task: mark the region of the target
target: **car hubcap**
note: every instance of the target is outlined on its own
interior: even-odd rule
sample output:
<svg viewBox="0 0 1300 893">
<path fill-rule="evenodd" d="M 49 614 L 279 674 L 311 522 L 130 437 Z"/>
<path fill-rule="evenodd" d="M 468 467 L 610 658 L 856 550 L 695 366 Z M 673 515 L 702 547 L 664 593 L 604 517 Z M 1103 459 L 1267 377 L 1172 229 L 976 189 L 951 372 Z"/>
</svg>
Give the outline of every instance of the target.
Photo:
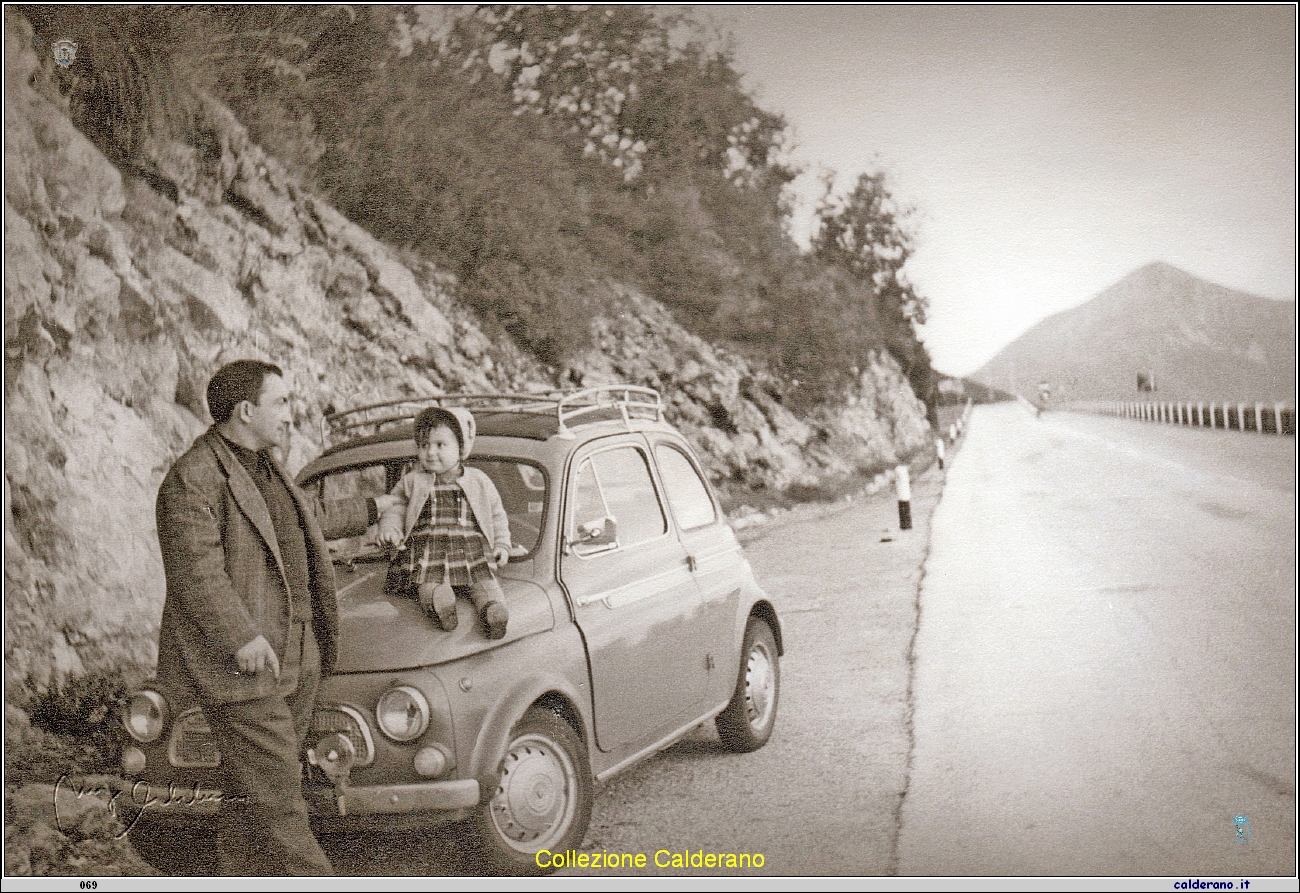
<svg viewBox="0 0 1300 893">
<path fill-rule="evenodd" d="M 774 679 L 771 660 L 766 648 L 762 643 L 756 643 L 750 653 L 747 666 L 745 685 L 745 696 L 747 716 L 750 726 L 756 729 L 765 726 L 773 706 L 774 690 Z"/>
<path fill-rule="evenodd" d="M 491 805 L 492 818 L 504 838 L 530 851 L 546 846 L 562 835 L 571 821 L 574 807 L 571 780 L 576 777 L 576 771 L 567 755 L 546 738 L 530 735 L 515 741 L 505 758 L 499 785 Z"/>
</svg>

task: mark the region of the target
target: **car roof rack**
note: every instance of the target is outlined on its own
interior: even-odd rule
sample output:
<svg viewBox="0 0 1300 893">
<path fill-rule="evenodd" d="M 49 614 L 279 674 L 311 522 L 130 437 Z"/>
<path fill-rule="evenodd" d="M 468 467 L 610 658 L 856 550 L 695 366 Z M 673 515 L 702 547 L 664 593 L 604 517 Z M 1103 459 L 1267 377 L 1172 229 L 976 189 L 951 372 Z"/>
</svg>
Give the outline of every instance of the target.
<svg viewBox="0 0 1300 893">
<path fill-rule="evenodd" d="M 609 411 L 614 409 L 630 431 L 632 418 L 663 422 L 663 402 L 659 392 L 651 388 L 631 385 L 602 385 L 573 391 L 555 390 L 537 393 L 458 394 L 406 398 L 367 405 L 326 415 L 321 422 L 322 443 L 327 447 L 334 438 L 363 429 L 371 429 L 366 433 L 377 434 L 383 427 L 412 421 L 424 408 L 458 406 L 474 411 L 497 413 L 516 413 L 556 417 L 558 436 L 568 439 L 574 436 L 569 424 L 608 420 Z"/>
</svg>

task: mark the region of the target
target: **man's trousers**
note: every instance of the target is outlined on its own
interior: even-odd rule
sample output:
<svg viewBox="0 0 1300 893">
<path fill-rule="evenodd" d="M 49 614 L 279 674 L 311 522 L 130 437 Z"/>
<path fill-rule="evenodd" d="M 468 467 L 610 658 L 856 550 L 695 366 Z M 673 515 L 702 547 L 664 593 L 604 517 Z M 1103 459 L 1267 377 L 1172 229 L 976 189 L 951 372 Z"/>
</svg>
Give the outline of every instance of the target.
<svg viewBox="0 0 1300 893">
<path fill-rule="evenodd" d="M 300 757 L 309 727 L 320 678 L 320 655 L 311 624 L 293 623 L 281 663 L 280 694 L 252 700 L 203 707 L 221 752 L 226 798 L 219 823 L 218 866 L 223 875 L 316 875 L 333 873 L 330 864 L 311 831 L 302 790 L 302 766 Z"/>
</svg>

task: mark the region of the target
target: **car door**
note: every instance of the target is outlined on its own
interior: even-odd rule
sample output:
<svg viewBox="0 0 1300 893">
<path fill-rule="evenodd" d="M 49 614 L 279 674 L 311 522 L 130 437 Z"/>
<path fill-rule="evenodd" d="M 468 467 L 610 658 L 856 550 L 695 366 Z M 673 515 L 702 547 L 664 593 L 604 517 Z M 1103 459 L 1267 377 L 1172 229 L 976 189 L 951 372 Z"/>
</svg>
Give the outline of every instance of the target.
<svg viewBox="0 0 1300 893">
<path fill-rule="evenodd" d="M 702 602 L 684 548 L 671 529 L 664 502 L 652 475 L 648 445 L 643 438 L 633 436 L 596 442 L 574 456 L 567 491 L 560 580 L 569 593 L 589 656 L 596 737 L 599 748 L 608 752 L 627 745 L 653 743 L 659 734 L 666 734 L 702 704 L 707 682 L 707 633 L 701 621 Z"/>
<path fill-rule="evenodd" d="M 700 593 L 702 604 L 701 622 L 706 631 L 706 663 L 714 673 L 720 672 L 728 678 L 720 689 L 728 693 L 734 682 L 736 668 L 734 651 L 738 640 L 736 631 L 742 582 L 746 575 L 745 560 L 740 545 L 721 512 L 697 464 L 680 442 L 660 437 L 653 440 L 653 450 L 663 490 Z"/>
</svg>

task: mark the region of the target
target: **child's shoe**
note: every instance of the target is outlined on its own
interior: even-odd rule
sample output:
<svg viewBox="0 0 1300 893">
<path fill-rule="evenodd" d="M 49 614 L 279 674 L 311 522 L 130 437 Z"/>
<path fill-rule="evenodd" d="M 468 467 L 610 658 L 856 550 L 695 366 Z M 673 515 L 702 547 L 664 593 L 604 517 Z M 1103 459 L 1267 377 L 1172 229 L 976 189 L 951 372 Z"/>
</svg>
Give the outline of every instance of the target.
<svg viewBox="0 0 1300 893">
<path fill-rule="evenodd" d="M 500 601 L 493 601 L 484 606 L 482 613 L 482 618 L 487 630 L 487 639 L 499 639 L 504 637 L 508 620 L 508 612 L 505 604 Z"/>
<path fill-rule="evenodd" d="M 454 589 L 445 583 L 437 583 L 427 582 L 420 585 L 419 590 L 419 598 L 422 608 L 429 614 L 437 619 L 442 628 L 446 631 L 452 631 L 457 627 L 458 619 L 457 615 Z"/>
</svg>

